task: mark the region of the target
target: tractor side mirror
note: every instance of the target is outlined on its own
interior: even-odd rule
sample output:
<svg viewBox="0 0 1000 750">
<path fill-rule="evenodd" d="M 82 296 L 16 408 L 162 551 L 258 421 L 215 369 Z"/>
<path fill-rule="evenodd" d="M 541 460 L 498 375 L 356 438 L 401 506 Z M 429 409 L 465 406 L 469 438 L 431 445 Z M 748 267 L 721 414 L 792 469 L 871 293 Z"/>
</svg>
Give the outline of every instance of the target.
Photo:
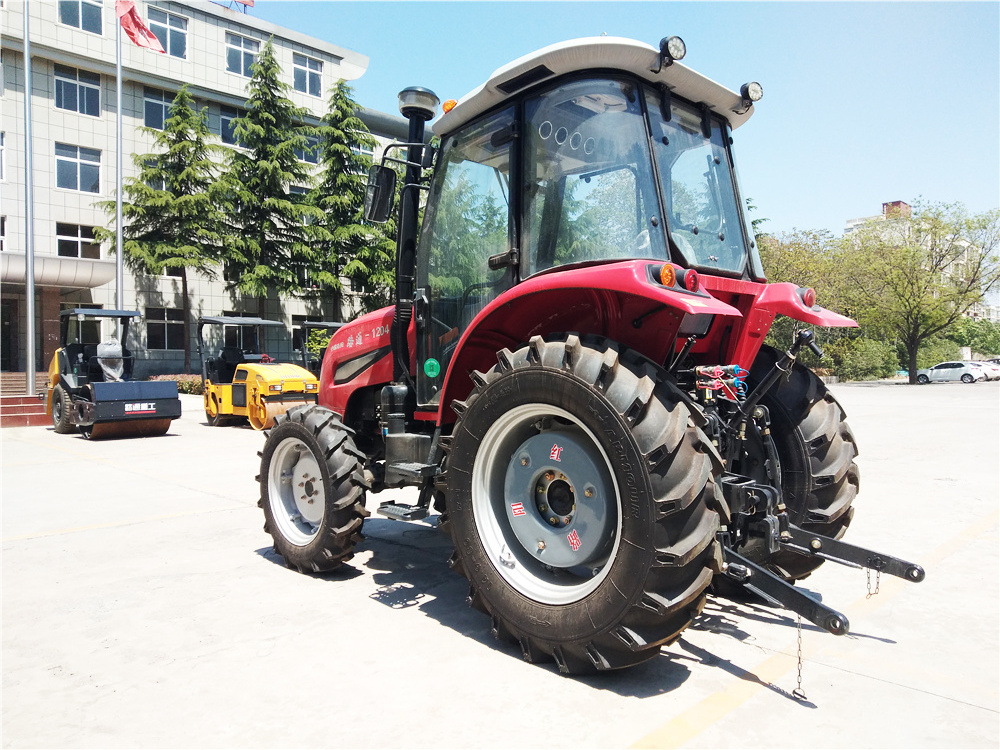
<svg viewBox="0 0 1000 750">
<path fill-rule="evenodd" d="M 387 221 L 391 213 L 397 178 L 395 171 L 389 167 L 385 166 L 373 165 L 369 170 L 368 181 L 365 194 L 364 215 L 366 220 L 376 223 L 383 223 Z"/>
</svg>

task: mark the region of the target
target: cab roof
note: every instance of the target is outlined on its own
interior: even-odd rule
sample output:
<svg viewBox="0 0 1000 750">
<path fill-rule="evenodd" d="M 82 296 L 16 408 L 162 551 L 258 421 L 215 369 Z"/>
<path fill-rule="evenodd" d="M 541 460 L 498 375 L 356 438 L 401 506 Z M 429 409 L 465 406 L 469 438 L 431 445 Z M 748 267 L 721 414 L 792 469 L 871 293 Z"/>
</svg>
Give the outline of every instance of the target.
<svg viewBox="0 0 1000 750">
<path fill-rule="evenodd" d="M 486 83 L 464 96 L 451 111 L 441 116 L 433 125 L 434 135 L 444 135 L 503 102 L 511 96 L 534 85 L 565 74 L 593 70 L 618 70 L 632 73 L 651 83 L 664 84 L 675 94 L 694 103 L 704 103 L 714 112 L 726 119 L 735 130 L 753 114 L 753 107 L 743 114 L 736 114 L 733 110 L 741 105 L 741 95 L 677 62 L 663 66 L 657 74 L 660 50 L 646 43 L 618 37 L 587 37 L 554 44 L 520 58 L 496 70 Z"/>
</svg>

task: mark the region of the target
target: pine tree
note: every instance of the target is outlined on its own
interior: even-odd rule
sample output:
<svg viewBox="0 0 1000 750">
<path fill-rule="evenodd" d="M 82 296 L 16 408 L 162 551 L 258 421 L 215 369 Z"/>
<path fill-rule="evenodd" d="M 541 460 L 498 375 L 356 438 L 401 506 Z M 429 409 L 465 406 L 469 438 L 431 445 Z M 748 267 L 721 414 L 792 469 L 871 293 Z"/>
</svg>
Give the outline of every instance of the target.
<svg viewBox="0 0 1000 750">
<path fill-rule="evenodd" d="M 133 272 L 159 275 L 170 269 L 180 269 L 184 325 L 184 372 L 191 372 L 191 315 L 187 271 L 192 270 L 208 278 L 213 278 L 222 256 L 223 236 L 222 214 L 219 207 L 224 198 L 217 177 L 217 166 L 213 158 L 221 148 L 212 143 L 205 110 L 195 111 L 193 100 L 185 84 L 177 93 L 162 131 L 146 127 L 140 129 L 153 136 L 157 153 L 131 155 L 140 175 L 123 180 L 123 226 L 124 262 Z M 94 232 L 100 241 L 115 243 L 115 230 L 98 228 Z M 102 201 L 99 205 L 113 217 L 116 209 L 114 201 Z"/>
<path fill-rule="evenodd" d="M 232 150 L 225 179 L 230 193 L 229 215 L 231 234 L 227 256 L 230 271 L 237 277 L 232 284 L 241 292 L 259 298 L 259 311 L 263 316 L 265 299 L 271 290 L 281 294 L 300 294 L 303 290 L 303 280 L 311 266 L 320 265 L 321 252 L 311 247 L 313 239 L 318 236 L 317 222 L 322 221 L 322 211 L 289 195 L 290 186 L 310 186 L 313 180 L 311 170 L 298 156 L 316 146 L 317 128 L 302 124 L 309 113 L 305 108 L 296 107 L 286 95 L 290 86 L 279 79 L 280 71 L 270 39 L 262 49 L 247 87 L 248 97 L 245 116 L 234 119 L 234 134 L 243 149 Z"/>
<path fill-rule="evenodd" d="M 364 224 L 363 209 L 368 170 L 372 160 L 365 154 L 377 144 L 365 125 L 357 115 L 358 105 L 352 98 L 352 90 L 342 79 L 331 90 L 327 115 L 323 117 L 320 133 L 322 175 L 313 199 L 326 215 L 320 223 L 324 232 L 320 246 L 325 252 L 324 265 L 318 276 L 329 289 L 340 290 L 342 276 L 351 279 L 355 289 L 360 289 L 362 306 L 367 312 L 389 304 L 394 283 L 395 229 L 393 222 L 383 225 Z"/>
</svg>

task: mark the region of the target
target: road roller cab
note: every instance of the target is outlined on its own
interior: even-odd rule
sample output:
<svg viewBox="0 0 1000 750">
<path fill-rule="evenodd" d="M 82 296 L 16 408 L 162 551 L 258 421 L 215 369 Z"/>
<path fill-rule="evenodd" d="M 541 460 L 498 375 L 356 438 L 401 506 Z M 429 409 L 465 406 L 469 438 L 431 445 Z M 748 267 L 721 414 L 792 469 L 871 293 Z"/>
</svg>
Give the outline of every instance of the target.
<svg viewBox="0 0 1000 750">
<path fill-rule="evenodd" d="M 182 414 L 176 383 L 167 381 L 133 381 L 134 356 L 126 345 L 130 321 L 140 316 L 140 312 L 132 311 L 74 308 L 60 313 L 60 346 L 54 354 L 49 367 L 46 407 L 57 433 L 69 433 L 78 431 L 87 438 L 100 438 L 163 435 L 167 432 L 171 421 Z M 115 334 L 109 329 L 114 325 L 119 333 Z"/>
<path fill-rule="evenodd" d="M 198 332 L 199 351 L 202 362 L 202 380 L 206 417 L 211 426 L 223 426 L 245 417 L 255 430 L 269 429 L 277 415 L 296 405 L 316 402 L 319 385 L 317 378 L 308 370 L 298 365 L 275 362 L 270 356 L 260 351 L 261 329 L 265 327 L 282 327 L 282 323 L 256 317 L 204 316 L 199 319 Z M 224 344 L 214 356 L 205 357 L 207 349 L 203 329 L 209 325 L 224 326 Z"/>
</svg>

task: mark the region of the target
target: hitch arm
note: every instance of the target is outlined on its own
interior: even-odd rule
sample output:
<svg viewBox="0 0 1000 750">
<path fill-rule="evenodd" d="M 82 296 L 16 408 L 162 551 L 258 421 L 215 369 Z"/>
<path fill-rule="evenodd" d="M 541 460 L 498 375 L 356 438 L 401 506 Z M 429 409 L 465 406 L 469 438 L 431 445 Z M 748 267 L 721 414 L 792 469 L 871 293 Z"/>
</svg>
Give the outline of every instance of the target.
<svg viewBox="0 0 1000 750">
<path fill-rule="evenodd" d="M 914 583 L 923 581 L 925 577 L 924 569 L 916 564 L 804 530 L 794 525 L 789 525 L 789 536 L 781 539 L 781 548 L 809 556 L 814 556 L 854 568 L 870 568 L 885 574 L 899 577 Z"/>
<path fill-rule="evenodd" d="M 810 596 L 802 589 L 794 586 L 740 555 L 728 547 L 724 547 L 724 560 L 727 565 L 725 574 L 745 588 L 802 616 L 819 627 L 835 635 L 845 635 L 849 630 L 849 622 L 847 617 Z"/>
</svg>

